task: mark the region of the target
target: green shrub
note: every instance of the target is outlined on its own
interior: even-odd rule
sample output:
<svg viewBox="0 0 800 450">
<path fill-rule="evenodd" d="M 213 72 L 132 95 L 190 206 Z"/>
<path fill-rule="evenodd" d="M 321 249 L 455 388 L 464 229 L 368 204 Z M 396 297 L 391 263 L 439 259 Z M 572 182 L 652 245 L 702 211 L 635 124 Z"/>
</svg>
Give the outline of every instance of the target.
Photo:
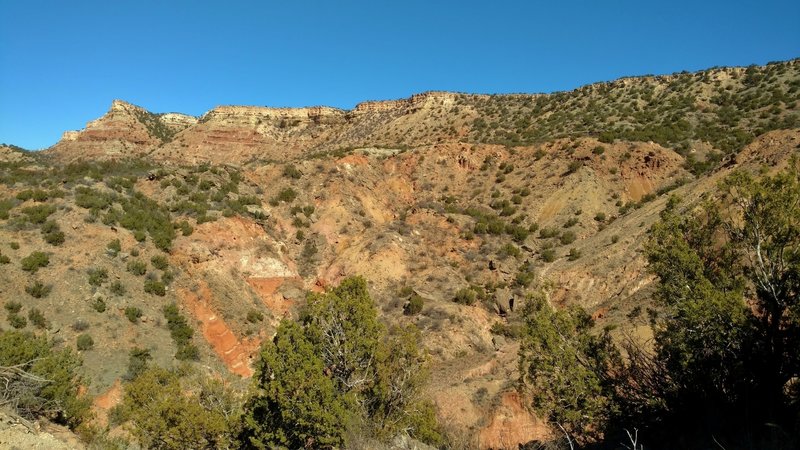
<svg viewBox="0 0 800 450">
<path fill-rule="evenodd" d="M 599 212 L 595 215 L 594 220 L 595 220 L 602 223 L 606 221 L 606 214 L 603 212 Z"/>
<path fill-rule="evenodd" d="M 144 292 L 147 293 L 159 296 L 166 296 L 166 287 L 163 282 L 156 280 L 147 279 L 144 283 Z"/>
<path fill-rule="evenodd" d="M 8 322 L 13 328 L 18 329 L 25 328 L 27 325 L 27 321 L 24 317 L 17 314 L 9 314 L 7 318 Z"/>
<path fill-rule="evenodd" d="M 87 334 L 82 334 L 77 337 L 76 344 L 77 350 L 84 351 L 92 349 L 94 345 L 94 342 L 91 336 Z"/>
<path fill-rule="evenodd" d="M 296 191 L 294 191 L 290 186 L 281 190 L 278 194 L 276 198 L 279 202 L 292 203 L 296 199 L 297 195 Z"/>
<path fill-rule="evenodd" d="M 569 219 L 564 223 L 563 228 L 570 228 L 578 224 L 579 220 L 578 218 L 574 217 L 573 217 Z"/>
<path fill-rule="evenodd" d="M 51 287 L 43 284 L 38 280 L 25 287 L 25 291 L 30 295 L 35 298 L 42 298 L 47 296 L 51 291 Z"/>
<path fill-rule="evenodd" d="M 39 309 L 35 308 L 31 308 L 28 313 L 28 318 L 33 325 L 40 329 L 45 329 L 49 327 L 49 323 L 46 319 L 43 313 Z"/>
<path fill-rule="evenodd" d="M 522 335 L 523 329 L 522 325 L 518 324 L 508 324 L 501 322 L 496 322 L 490 327 L 490 332 L 495 335 L 500 335 L 512 339 L 518 339 Z"/>
<path fill-rule="evenodd" d="M 38 251 L 34 251 L 29 255 L 21 260 L 21 266 L 22 270 L 27 271 L 32 273 L 36 273 L 40 268 L 45 267 L 49 264 L 49 255 L 45 253 Z"/>
<path fill-rule="evenodd" d="M 20 247 L 19 243 L 15 241 L 13 241 L 9 243 L 10 248 L 14 250 L 18 250 Z"/>
<path fill-rule="evenodd" d="M 116 280 L 109 286 L 109 290 L 113 295 L 118 296 L 122 296 L 126 293 L 126 289 L 122 282 L 118 280 Z"/>
<path fill-rule="evenodd" d="M 151 258 L 151 262 L 153 266 L 157 269 L 162 270 L 167 270 L 169 266 L 169 262 L 167 258 L 163 255 L 156 255 Z"/>
<path fill-rule="evenodd" d="M 568 166 L 566 174 L 568 175 L 577 172 L 583 165 L 584 164 L 580 161 L 571 161 Z"/>
<path fill-rule="evenodd" d="M 163 307 L 163 311 L 172 338 L 178 347 L 178 351 L 175 356 L 178 360 L 196 360 L 199 356 L 198 350 L 191 342 L 194 331 L 189 325 L 185 317 L 181 315 L 175 303 Z"/>
<path fill-rule="evenodd" d="M 112 204 L 114 200 L 114 195 L 103 193 L 87 187 L 80 186 L 76 188 L 74 193 L 75 203 L 82 208 L 96 210 L 103 210 L 109 208 Z"/>
<path fill-rule="evenodd" d="M 115 239 L 111 241 L 106 246 L 110 254 L 114 256 L 116 256 L 121 250 L 121 244 L 119 239 Z"/>
<path fill-rule="evenodd" d="M 259 311 L 255 310 L 249 310 L 246 317 L 247 322 L 252 323 L 256 323 L 261 322 L 265 319 L 264 318 L 263 314 Z"/>
<path fill-rule="evenodd" d="M 100 286 L 107 281 L 109 276 L 108 271 L 104 268 L 92 268 L 88 270 L 88 281 L 91 286 Z"/>
<path fill-rule="evenodd" d="M 2 252 L 0 252 L 0 265 L 10 264 L 10 258 L 7 256 L 2 254 Z"/>
<path fill-rule="evenodd" d="M 192 234 L 194 230 L 192 226 L 185 220 L 184 220 L 180 222 L 178 226 L 181 230 L 182 235 L 185 236 L 189 236 Z"/>
<path fill-rule="evenodd" d="M 598 145 L 592 149 L 592 153 L 595 155 L 602 155 L 605 151 L 605 147 L 601 146 L 603 145 Z"/>
<path fill-rule="evenodd" d="M 0 332 L 0 366 L 8 367 L 15 366 L 21 370 L 47 382 L 33 382 L 29 379 L 10 379 L 4 387 L 9 393 L 18 391 L 22 395 L 12 395 L 11 401 L 5 407 L 16 408 L 17 413 L 30 420 L 43 417 L 74 428 L 88 416 L 90 402 L 87 396 L 78 397 L 79 387 L 83 382 L 78 375 L 78 370 L 81 364 L 80 360 L 70 351 L 66 349 L 57 350 L 47 338 L 15 331 Z"/>
<path fill-rule="evenodd" d="M 129 351 L 129 361 L 126 374 L 121 377 L 127 381 L 131 381 L 135 379 L 148 368 L 148 362 L 152 357 L 149 350 L 135 347 Z"/>
<path fill-rule="evenodd" d="M 130 307 L 126 307 L 124 312 L 129 321 L 133 323 L 137 323 L 139 319 L 142 315 L 142 312 L 140 308 L 132 306 L 128 306 Z"/>
<path fill-rule="evenodd" d="M 581 256 L 581 252 L 575 248 L 574 247 L 570 249 L 568 254 L 567 257 L 569 261 L 574 261 L 580 258 Z"/>
<path fill-rule="evenodd" d="M 141 276 L 145 274 L 147 270 L 147 263 L 143 261 L 136 259 L 131 259 L 127 264 L 127 270 L 134 275 Z"/>
<path fill-rule="evenodd" d="M 454 297 L 454 302 L 465 305 L 473 305 L 476 300 L 476 293 L 473 289 L 466 287 L 468 288 L 462 288 L 457 291 Z"/>
<path fill-rule="evenodd" d="M 541 228 L 539 231 L 539 238 L 542 239 L 546 239 L 554 237 L 558 235 L 560 231 L 556 228 L 552 227 L 544 227 L 546 228 Z"/>
<path fill-rule="evenodd" d="M 545 262 L 553 262 L 555 259 L 555 250 L 553 249 L 543 249 L 541 253 L 541 259 Z"/>
<path fill-rule="evenodd" d="M 535 278 L 533 271 L 529 270 L 520 270 L 515 277 L 514 284 L 521 287 L 528 287 Z"/>
<path fill-rule="evenodd" d="M 283 176 L 286 177 L 294 179 L 299 179 L 302 177 L 302 173 L 292 164 L 287 164 L 284 168 L 283 172 Z"/>
<path fill-rule="evenodd" d="M 617 235 L 613 235 L 611 238 L 611 240 L 612 244 L 616 244 L 619 240 L 619 236 Z"/>
<path fill-rule="evenodd" d="M 404 314 L 412 316 L 419 314 L 423 310 L 424 304 L 424 298 L 418 294 L 413 293 L 406 304 L 404 306 Z"/>
<path fill-rule="evenodd" d="M 41 231 L 45 241 L 51 245 L 58 246 L 62 244 L 65 240 L 65 235 L 60 229 L 60 228 L 56 222 L 52 220 L 48 220 L 43 223 L 41 227 Z"/>
<path fill-rule="evenodd" d="M 499 255 L 504 258 L 507 257 L 513 257 L 518 258 L 521 254 L 520 249 L 511 243 L 507 243 L 502 246 L 498 252 Z"/>
<path fill-rule="evenodd" d="M 101 313 L 105 312 L 107 308 L 107 306 L 105 302 L 102 298 L 96 298 L 92 303 L 92 307 L 96 312 Z"/>
<path fill-rule="evenodd" d="M 19 302 L 13 300 L 6 303 L 5 302 L 4 309 L 10 314 L 14 314 L 18 313 L 21 309 L 23 305 Z"/>
<path fill-rule="evenodd" d="M 565 231 L 560 237 L 560 241 L 562 245 L 566 245 L 571 243 L 575 241 L 576 239 L 576 234 L 572 231 Z"/>
<path fill-rule="evenodd" d="M 26 215 L 29 222 L 36 224 L 41 224 L 45 223 L 48 217 L 56 211 L 56 207 L 52 205 L 37 205 L 29 207 L 23 208 L 21 211 Z"/>
</svg>

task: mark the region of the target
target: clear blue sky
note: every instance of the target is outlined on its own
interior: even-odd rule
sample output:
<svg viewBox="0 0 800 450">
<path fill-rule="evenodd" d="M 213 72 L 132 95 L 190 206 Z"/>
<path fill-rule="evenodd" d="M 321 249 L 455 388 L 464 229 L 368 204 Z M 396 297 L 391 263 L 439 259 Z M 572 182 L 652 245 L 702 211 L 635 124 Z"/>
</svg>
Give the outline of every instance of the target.
<svg viewBox="0 0 800 450">
<path fill-rule="evenodd" d="M 219 104 L 286 106 L 325 105 L 350 108 L 362 100 L 398 98 L 429 89 L 484 93 L 541 92 L 572 89 L 584 84 L 629 75 L 695 70 L 720 65 L 745 65 L 800 57 L 800 1 L 631 1 L 627 0 L 545 1 L 347 1 L 148 1 L 77 1 L 0 0 L 0 141 L 37 149 L 54 144 L 64 130 L 77 129 L 107 111 L 113 98 L 121 98 L 156 112 L 178 111 L 198 115 Z"/>
</svg>

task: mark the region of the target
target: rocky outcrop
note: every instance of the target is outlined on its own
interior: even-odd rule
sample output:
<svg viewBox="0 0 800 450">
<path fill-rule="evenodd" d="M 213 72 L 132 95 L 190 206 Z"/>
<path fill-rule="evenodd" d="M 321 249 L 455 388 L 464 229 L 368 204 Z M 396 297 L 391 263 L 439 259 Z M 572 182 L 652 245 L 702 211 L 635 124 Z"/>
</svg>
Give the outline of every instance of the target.
<svg viewBox="0 0 800 450">
<path fill-rule="evenodd" d="M 309 121 L 316 122 L 329 120 L 344 119 L 345 111 L 332 107 L 320 106 L 296 108 L 279 108 L 248 106 L 218 106 L 202 116 L 201 121 L 206 122 L 214 120 L 234 120 L 238 118 L 245 118 L 265 121 L 276 120 L 290 120 Z"/>
<path fill-rule="evenodd" d="M 381 101 L 368 101 L 357 104 L 351 113 L 358 114 L 380 112 L 399 111 L 410 112 L 423 107 L 444 106 L 449 106 L 454 105 L 458 94 L 440 91 L 430 91 L 419 94 L 415 94 L 410 97 L 405 99 Z"/>
</svg>

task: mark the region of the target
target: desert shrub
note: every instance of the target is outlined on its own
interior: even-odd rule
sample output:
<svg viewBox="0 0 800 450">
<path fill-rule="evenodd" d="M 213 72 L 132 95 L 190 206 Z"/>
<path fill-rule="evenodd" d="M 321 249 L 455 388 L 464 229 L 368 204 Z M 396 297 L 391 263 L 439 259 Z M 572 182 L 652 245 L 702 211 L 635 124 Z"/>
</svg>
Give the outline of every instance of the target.
<svg viewBox="0 0 800 450">
<path fill-rule="evenodd" d="M 126 293 L 126 289 L 122 282 L 118 280 L 116 280 L 109 286 L 109 290 L 113 295 L 118 296 L 122 296 Z"/>
<path fill-rule="evenodd" d="M 105 283 L 108 279 L 109 275 L 107 269 L 103 268 L 92 268 L 88 270 L 88 281 L 91 286 L 100 286 Z"/>
<path fill-rule="evenodd" d="M 514 245 L 510 243 L 506 243 L 498 250 L 498 255 L 503 258 L 509 257 L 513 257 L 518 258 L 521 254 L 520 249 Z"/>
<path fill-rule="evenodd" d="M 92 307 L 96 312 L 101 313 L 105 312 L 107 308 L 106 302 L 101 298 L 96 298 L 92 303 Z"/>
<path fill-rule="evenodd" d="M 142 312 L 140 308 L 131 306 L 125 308 L 124 312 L 129 321 L 133 323 L 137 323 L 142 315 Z"/>
<path fill-rule="evenodd" d="M 121 250 L 121 244 L 119 239 L 114 239 L 108 243 L 106 247 L 109 252 L 111 255 L 116 256 Z"/>
<path fill-rule="evenodd" d="M 572 249 L 571 247 L 567 256 L 568 260 L 570 261 L 574 261 L 580 258 L 581 257 L 581 253 L 580 251 L 573 247 Z"/>
<path fill-rule="evenodd" d="M 279 202 L 290 203 L 294 201 L 298 194 L 290 187 L 288 187 L 281 190 L 278 194 L 276 198 Z"/>
<path fill-rule="evenodd" d="M 185 317 L 181 315 L 175 303 L 163 307 L 163 313 L 167 321 L 167 326 L 170 332 L 172 338 L 178 348 L 175 357 L 180 360 L 195 360 L 199 358 L 199 350 L 193 345 L 191 341 L 194 331 L 189 325 Z"/>
<path fill-rule="evenodd" d="M 18 250 L 19 248 L 20 247 L 18 242 L 13 241 L 9 243 L 10 248 L 14 250 Z"/>
<path fill-rule="evenodd" d="M 423 309 L 424 305 L 424 298 L 418 294 L 413 293 L 406 304 L 404 306 L 404 314 L 409 315 L 416 315 L 420 313 Z"/>
<path fill-rule="evenodd" d="M 151 258 L 151 262 L 153 266 L 157 269 L 162 270 L 167 270 L 169 266 L 169 262 L 165 255 L 156 255 Z"/>
<path fill-rule="evenodd" d="M 41 232 L 45 241 L 51 245 L 58 246 L 62 244 L 65 240 L 65 235 L 60 229 L 60 228 L 56 222 L 52 220 L 47 220 L 42 224 L 41 228 Z"/>
<path fill-rule="evenodd" d="M 3 255 L 1 251 L 0 254 L 0 265 L 10 264 L 10 259 L 7 255 Z"/>
<path fill-rule="evenodd" d="M 48 217 L 56 211 L 56 207 L 53 205 L 37 205 L 29 207 L 24 208 L 20 211 L 27 216 L 27 220 L 32 223 L 37 224 L 41 224 L 45 223 Z"/>
<path fill-rule="evenodd" d="M 575 217 L 573 217 L 569 219 L 563 224 L 563 228 L 570 228 L 576 225 L 579 221 L 579 219 Z"/>
<path fill-rule="evenodd" d="M 129 352 L 129 360 L 126 374 L 121 377 L 125 380 L 130 381 L 135 379 L 147 369 L 148 363 L 152 358 L 149 349 L 143 349 L 138 347 L 134 347 Z"/>
<path fill-rule="evenodd" d="M 11 300 L 4 304 L 4 309 L 10 314 L 15 314 L 20 312 L 23 305 L 19 302 Z"/>
<path fill-rule="evenodd" d="M 82 208 L 96 210 L 101 210 L 109 208 L 112 204 L 114 200 L 114 195 L 101 192 L 87 187 L 80 186 L 76 188 L 74 193 L 75 203 Z"/>
<path fill-rule="evenodd" d="M 551 248 L 547 249 L 542 250 L 540 255 L 541 259 L 545 262 L 551 262 L 555 261 L 555 250 Z"/>
<path fill-rule="evenodd" d="M 147 232 L 150 236 L 155 246 L 161 250 L 168 251 L 176 234 L 171 219 L 170 213 L 167 208 L 148 198 L 143 194 L 139 192 L 135 192 L 129 197 L 125 198 L 122 202 L 122 212 L 119 218 L 120 225 L 129 230 L 134 231 Z"/>
<path fill-rule="evenodd" d="M 78 391 L 82 381 L 78 375 L 78 370 L 82 362 L 69 349 L 56 349 L 51 341 L 46 338 L 16 331 L 0 331 L 0 367 L 18 367 L 24 373 L 34 375 L 35 379 L 27 378 L 12 374 L 4 379 L 4 389 L 0 391 L 0 402 L 29 420 L 43 417 L 74 428 L 89 416 L 89 397 L 78 397 Z"/>
<path fill-rule="evenodd" d="M 532 388 L 531 405 L 538 411 L 564 427 L 571 433 L 586 437 L 609 420 L 614 410 L 613 389 L 604 376 L 606 367 L 617 361 L 618 353 L 607 331 L 597 337 L 591 333 L 592 319 L 586 312 L 576 307 L 563 310 L 553 310 L 542 293 L 528 298 L 522 314 L 524 321 L 520 334 L 521 344 L 519 355 L 520 369 L 526 384 Z"/>
<path fill-rule="evenodd" d="M 166 296 L 166 287 L 164 283 L 160 281 L 156 280 L 146 279 L 144 283 L 144 292 L 147 293 L 159 296 Z"/>
<path fill-rule="evenodd" d="M 76 340 L 76 344 L 77 350 L 82 351 L 89 350 L 93 348 L 94 344 L 93 338 L 89 335 L 84 333 L 78 336 Z"/>
<path fill-rule="evenodd" d="M 42 298 L 47 296 L 51 291 L 51 287 L 44 284 L 37 280 L 25 287 L 25 291 L 30 295 L 35 298 Z"/>
<path fill-rule="evenodd" d="M 533 271 L 529 268 L 525 268 L 519 271 L 516 275 L 514 281 L 514 285 L 522 287 L 528 287 L 535 278 Z"/>
<path fill-rule="evenodd" d="M 566 231 L 561 234 L 560 239 L 559 239 L 562 245 L 566 245 L 572 243 L 576 240 L 576 236 L 575 232 L 571 231 Z"/>
<path fill-rule="evenodd" d="M 601 145 L 598 145 L 592 149 L 592 153 L 595 155 L 602 155 L 604 152 L 605 154 L 605 147 Z"/>
<path fill-rule="evenodd" d="M 287 164 L 284 168 L 283 172 L 283 176 L 286 177 L 294 179 L 298 179 L 302 177 L 302 173 L 292 164 Z"/>
<path fill-rule="evenodd" d="M 599 212 L 595 215 L 594 220 L 601 223 L 606 221 L 606 214 L 603 212 Z"/>
<path fill-rule="evenodd" d="M 26 257 L 21 260 L 21 266 L 22 270 L 27 271 L 32 273 L 36 273 L 40 268 L 45 267 L 49 264 L 49 255 L 45 253 L 38 251 L 34 251 Z"/>
<path fill-rule="evenodd" d="M 297 449 L 313 438 L 315 447 L 342 447 L 349 424 L 380 439 L 390 439 L 401 431 L 416 439 L 436 445 L 442 444 L 433 409 L 421 396 L 425 375 L 426 359 L 421 347 L 419 331 L 415 327 L 395 328 L 387 332 L 378 319 L 374 303 L 370 298 L 363 278 L 349 278 L 333 289 L 323 294 L 309 294 L 307 306 L 300 313 L 302 323 L 286 320 L 282 321 L 273 340 L 264 344 L 255 365 L 258 391 L 245 405 L 242 447 L 263 448 L 285 447 Z"/>
<path fill-rule="evenodd" d="M 19 315 L 15 313 L 10 313 L 7 317 L 8 322 L 13 328 L 18 329 L 25 328 L 27 325 L 27 321 L 24 317 Z"/>
<path fill-rule="evenodd" d="M 248 311 L 246 318 L 247 322 L 251 323 L 255 323 L 262 322 L 264 319 L 264 315 L 260 311 L 252 309 L 253 310 Z"/>
<path fill-rule="evenodd" d="M 477 294 L 472 288 L 466 287 L 458 290 L 455 294 L 453 301 L 460 304 L 467 305 L 472 305 L 475 303 Z"/>
<path fill-rule="evenodd" d="M 146 273 L 147 269 L 147 263 L 143 261 L 136 259 L 131 259 L 127 264 L 127 270 L 131 273 L 138 276 L 142 276 Z"/>
<path fill-rule="evenodd" d="M 36 327 L 40 329 L 44 329 L 49 327 L 49 323 L 42 312 L 42 311 L 36 308 L 31 308 L 28 313 L 28 318 L 32 324 Z"/>
<path fill-rule="evenodd" d="M 238 407 L 233 393 L 221 381 L 205 379 L 186 369 L 171 371 L 157 367 L 147 368 L 145 362 L 135 375 L 130 377 L 131 381 L 124 386 L 124 393 L 121 404 L 113 410 L 117 422 L 127 424 L 126 428 L 142 447 L 163 450 L 241 448 L 248 447 L 235 445 L 234 430 Z"/>
<path fill-rule="evenodd" d="M 559 234 L 559 230 L 557 228 L 553 227 L 547 227 L 539 229 L 539 238 L 542 239 L 546 239 L 554 237 L 558 235 Z"/>
<path fill-rule="evenodd" d="M 507 225 L 506 228 L 506 233 L 510 235 L 515 241 L 521 243 L 525 241 L 529 235 L 529 230 L 525 227 L 518 225 Z"/>
<path fill-rule="evenodd" d="M 578 171 L 583 165 L 584 164 L 580 161 L 574 160 L 576 161 L 571 161 L 568 166 L 566 173 L 567 175 L 572 174 Z"/>
<path fill-rule="evenodd" d="M 163 272 L 161 278 L 161 282 L 165 284 L 165 286 L 171 284 L 174 279 L 174 273 L 168 270 Z"/>
<path fill-rule="evenodd" d="M 518 324 L 508 324 L 501 322 L 496 322 L 490 327 L 490 332 L 493 334 L 503 336 L 512 339 L 517 339 L 522 335 L 523 331 L 523 327 Z"/>
<path fill-rule="evenodd" d="M 192 226 L 185 219 L 178 224 L 178 229 L 179 227 L 183 236 L 189 236 L 192 234 L 194 230 Z"/>
<path fill-rule="evenodd" d="M 619 236 L 617 235 L 613 235 L 611 238 L 611 242 L 612 244 L 616 244 L 619 240 Z"/>
<path fill-rule="evenodd" d="M 18 203 L 13 199 L 0 198 L 0 220 L 8 220 L 10 216 L 9 211 L 14 208 Z"/>
</svg>

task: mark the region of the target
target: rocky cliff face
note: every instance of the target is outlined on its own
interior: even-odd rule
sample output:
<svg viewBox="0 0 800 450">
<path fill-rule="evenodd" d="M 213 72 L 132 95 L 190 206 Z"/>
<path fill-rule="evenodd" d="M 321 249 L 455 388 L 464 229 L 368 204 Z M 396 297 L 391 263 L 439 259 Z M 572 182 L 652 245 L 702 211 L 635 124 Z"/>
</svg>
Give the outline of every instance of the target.
<svg viewBox="0 0 800 450">
<path fill-rule="evenodd" d="M 83 130 L 65 132 L 61 141 L 45 152 L 68 161 L 83 159 L 124 158 L 146 154 L 153 148 L 161 144 L 172 134 L 197 122 L 192 116 L 174 113 L 158 116 L 140 107 L 121 100 L 114 100 L 108 112 L 101 117 L 88 123 Z"/>
<path fill-rule="evenodd" d="M 324 106 L 297 108 L 279 108 L 248 106 L 219 106 L 197 118 L 177 113 L 155 114 L 142 108 L 120 100 L 115 100 L 107 114 L 91 122 L 82 130 L 65 132 L 61 141 L 47 152 L 61 159 L 72 160 L 77 156 L 97 158 L 115 158 L 152 153 L 157 159 L 173 161 L 208 161 L 224 160 L 239 164 L 255 160 L 285 160 L 306 153 L 334 150 L 338 148 L 389 142 L 403 136 L 411 140 L 405 146 L 429 142 L 419 138 L 422 134 L 431 135 L 428 130 L 409 131 L 449 111 L 463 95 L 445 92 L 427 92 L 399 100 L 363 102 L 350 111 Z"/>
</svg>

